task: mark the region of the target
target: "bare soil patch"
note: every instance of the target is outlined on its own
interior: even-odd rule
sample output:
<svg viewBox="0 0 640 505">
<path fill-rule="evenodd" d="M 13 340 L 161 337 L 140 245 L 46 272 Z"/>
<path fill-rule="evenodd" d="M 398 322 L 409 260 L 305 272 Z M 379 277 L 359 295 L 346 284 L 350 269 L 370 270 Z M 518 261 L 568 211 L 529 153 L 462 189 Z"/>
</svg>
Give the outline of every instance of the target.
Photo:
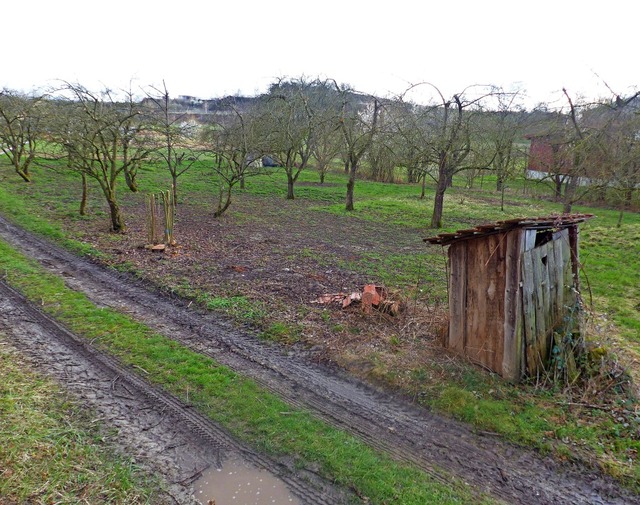
<svg viewBox="0 0 640 505">
<path fill-rule="evenodd" d="M 422 239 L 426 231 L 407 227 L 390 227 L 385 223 L 347 218 L 327 212 L 313 212 L 308 208 L 317 204 L 301 200 L 291 201 L 242 195 L 222 218 L 214 219 L 212 213 L 203 215 L 202 206 L 179 205 L 174 234 L 179 245 L 159 254 L 146 249 L 145 209 L 140 206 L 127 209 L 130 216 L 128 233 L 121 236 L 109 235 L 99 228 L 103 223 L 84 221 L 74 224 L 76 235 L 110 256 L 114 265 L 125 265 L 167 291 L 184 291 L 184 287 L 222 297 L 245 296 L 261 313 L 262 330 L 275 322 L 289 324 L 296 333 L 295 338 L 314 350 L 317 359 L 336 363 L 358 376 L 374 381 L 388 381 L 391 375 L 400 386 L 404 377 L 387 371 L 419 368 L 421 363 L 449 360 L 438 344 L 439 332 L 446 319 L 441 298 L 430 293 L 423 279 L 416 277 L 407 289 L 389 293 L 408 309 L 398 318 L 376 312 L 366 317 L 357 306 L 342 311 L 339 304 L 321 305 L 312 303 L 322 294 L 358 291 L 367 283 L 379 282 L 375 270 L 384 268 L 381 257 L 392 255 L 423 254 L 428 250 Z M 370 265 L 371 273 L 358 273 L 348 266 L 357 263 Z M 425 288 L 420 297 L 405 299 L 407 292 L 415 292 L 419 284 Z"/>
</svg>

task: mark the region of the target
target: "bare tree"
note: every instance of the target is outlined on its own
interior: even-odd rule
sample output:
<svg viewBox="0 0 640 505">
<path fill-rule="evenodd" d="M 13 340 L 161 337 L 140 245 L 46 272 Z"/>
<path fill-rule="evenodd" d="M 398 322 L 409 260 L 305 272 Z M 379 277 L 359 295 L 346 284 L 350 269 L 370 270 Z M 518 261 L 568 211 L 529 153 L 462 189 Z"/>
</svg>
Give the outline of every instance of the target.
<svg viewBox="0 0 640 505">
<path fill-rule="evenodd" d="M 125 91 L 123 99 L 118 99 L 115 93 L 110 90 L 95 93 L 78 84 L 67 83 L 62 91 L 71 97 L 67 105 L 70 107 L 67 119 L 57 131 L 58 140 L 67 153 L 69 168 L 97 181 L 109 207 L 112 232 L 124 232 L 126 227 L 117 197 L 117 184 L 122 174 L 131 191 L 137 191 L 136 175 L 139 167 L 143 161 L 149 158 L 152 147 L 148 138 L 149 132 L 148 126 L 143 121 L 144 117 L 131 91 Z"/>
<path fill-rule="evenodd" d="M 527 168 L 529 175 L 545 184 L 550 185 L 554 193 L 554 197 L 557 202 L 562 199 L 563 189 L 569 178 L 569 168 L 571 164 L 570 141 L 570 126 L 568 118 L 562 111 L 552 111 L 543 106 L 539 106 L 528 114 L 526 128 L 527 134 L 524 136 L 530 140 L 529 152 L 527 162 Z"/>
<path fill-rule="evenodd" d="M 27 96 L 14 91 L 3 89 L 0 93 L 0 148 L 9 160 L 15 171 L 24 181 L 31 182 L 30 167 L 36 155 L 38 144 L 42 137 L 46 102 L 42 96 Z"/>
<path fill-rule="evenodd" d="M 287 199 L 295 199 L 294 186 L 300 174 L 307 166 L 312 154 L 316 137 L 316 130 L 318 114 L 317 99 L 318 90 L 314 89 L 324 85 L 318 81 L 308 82 L 301 78 L 293 80 L 281 80 L 271 85 L 269 91 L 262 104 L 266 109 L 263 117 L 266 119 L 265 130 L 265 136 L 271 153 L 275 155 L 280 162 L 287 176 Z"/>
<path fill-rule="evenodd" d="M 86 173 L 75 169 L 76 163 L 71 159 L 67 148 L 69 139 L 75 134 L 79 121 L 73 115 L 79 110 L 70 100 L 57 97 L 46 99 L 47 112 L 44 127 L 47 133 L 47 148 L 38 154 L 38 164 L 54 172 L 59 173 L 70 171 L 78 173 L 82 184 L 82 193 L 79 208 L 79 215 L 86 215 L 88 196 L 88 182 Z M 86 158 L 92 158 L 93 152 L 85 152 Z M 66 164 L 62 167 L 61 161 Z"/>
<path fill-rule="evenodd" d="M 632 208 L 633 195 L 640 189 L 640 105 L 638 101 L 638 95 L 634 95 L 631 99 L 623 100 L 616 99 L 614 107 L 620 108 L 617 122 L 611 128 L 609 134 L 609 145 L 612 171 L 608 179 L 611 187 L 618 193 L 622 204 L 619 223 L 620 226 L 624 209 Z"/>
<path fill-rule="evenodd" d="M 619 102 L 612 108 L 604 107 L 599 103 L 586 103 L 576 102 L 566 89 L 562 89 L 568 104 L 568 113 L 570 129 L 567 138 L 567 145 L 571 156 L 565 190 L 562 197 L 563 205 L 563 212 L 567 213 L 571 212 L 573 204 L 585 197 L 588 193 L 610 184 L 615 177 L 610 169 L 608 173 L 603 173 L 602 167 L 615 167 L 615 156 L 613 148 L 613 133 L 621 122 L 621 114 L 624 110 L 625 104 L 618 96 Z"/>
<path fill-rule="evenodd" d="M 173 196 L 173 201 L 178 204 L 178 193 L 177 188 L 178 178 L 191 168 L 200 157 L 201 153 L 197 151 L 194 132 L 195 126 L 187 121 L 184 114 L 172 113 L 170 95 L 163 80 L 163 89 L 152 88 L 153 93 L 147 93 L 148 100 L 155 106 L 152 114 L 154 129 L 160 136 L 162 140 L 154 152 L 164 161 L 171 176 Z"/>
<path fill-rule="evenodd" d="M 312 143 L 312 155 L 316 162 L 316 167 L 320 180 L 320 184 L 324 184 L 326 175 L 331 166 L 331 162 L 339 155 L 343 147 L 342 138 L 342 134 L 337 122 L 337 111 L 334 93 L 327 92 L 326 97 L 327 103 L 320 109 L 318 118 L 316 125 L 314 139 Z"/>
<path fill-rule="evenodd" d="M 496 105 L 490 110 L 483 114 L 484 121 L 482 127 L 485 133 L 484 137 L 492 154 L 493 162 L 491 166 L 496 175 L 496 190 L 503 195 L 507 178 L 513 174 L 516 160 L 520 157 L 516 144 L 524 135 L 523 125 L 525 116 L 523 108 L 517 103 L 519 92 L 513 93 L 499 93 L 495 94 Z"/>
<path fill-rule="evenodd" d="M 385 107 L 377 129 L 374 135 L 370 146 L 368 150 L 365 154 L 365 159 L 368 163 L 367 173 L 370 178 L 375 181 L 388 183 L 395 182 L 397 166 L 402 162 L 402 157 L 404 149 L 403 140 L 395 127 L 394 121 L 389 120 L 391 102 L 386 100 L 381 104 Z"/>
<path fill-rule="evenodd" d="M 218 186 L 217 207 L 213 217 L 221 217 L 231 204 L 233 187 L 248 177 L 257 175 L 263 172 L 260 161 L 265 151 L 264 139 L 261 128 L 262 124 L 254 109 L 242 110 L 231 100 L 227 105 L 225 112 L 230 112 L 219 115 L 203 132 L 202 140 L 207 150 L 215 156 L 216 160 L 213 164 L 213 169 L 217 176 Z"/>
<path fill-rule="evenodd" d="M 626 98 L 616 95 L 611 99 L 585 107 L 579 112 L 572 113 L 572 123 L 581 129 L 583 142 L 588 135 L 590 143 L 597 147 L 585 161 L 589 185 L 594 187 L 604 201 L 607 193 L 613 194 L 615 202 L 621 204 L 621 220 L 624 209 L 631 206 L 634 193 L 640 184 L 640 99 L 640 92 Z"/>
<path fill-rule="evenodd" d="M 334 82 L 341 101 L 340 114 L 338 118 L 338 124 L 343 136 L 345 168 L 349 175 L 347 186 L 345 209 L 349 211 L 354 211 L 354 191 L 356 176 L 361 160 L 371 145 L 377 130 L 381 112 L 381 104 L 377 98 L 354 93 L 348 86 L 341 86 Z"/>
<path fill-rule="evenodd" d="M 424 199 L 426 191 L 426 180 L 433 168 L 431 147 L 434 141 L 436 131 L 427 112 L 423 107 L 409 102 L 400 97 L 391 107 L 387 106 L 387 111 L 395 126 L 398 136 L 402 142 L 401 163 L 406 167 L 408 183 L 422 182 L 420 199 Z"/>
<path fill-rule="evenodd" d="M 410 91 L 415 91 L 418 86 L 425 86 L 435 92 L 436 101 L 426 106 L 418 106 L 408 109 L 418 115 L 411 123 L 424 130 L 422 134 L 414 139 L 423 139 L 424 145 L 418 146 L 421 152 L 420 158 L 425 160 L 424 165 L 434 167 L 425 173 L 432 177 L 436 185 L 431 227 L 441 229 L 444 204 L 444 195 L 453 182 L 453 176 L 460 171 L 474 169 L 487 169 L 493 162 L 493 156 L 487 156 L 487 151 L 476 146 L 478 137 L 473 135 L 485 101 L 499 93 L 494 87 L 482 86 L 471 86 L 447 99 L 435 85 L 428 83 L 423 83 L 412 87 L 401 97 L 403 101 Z"/>
</svg>

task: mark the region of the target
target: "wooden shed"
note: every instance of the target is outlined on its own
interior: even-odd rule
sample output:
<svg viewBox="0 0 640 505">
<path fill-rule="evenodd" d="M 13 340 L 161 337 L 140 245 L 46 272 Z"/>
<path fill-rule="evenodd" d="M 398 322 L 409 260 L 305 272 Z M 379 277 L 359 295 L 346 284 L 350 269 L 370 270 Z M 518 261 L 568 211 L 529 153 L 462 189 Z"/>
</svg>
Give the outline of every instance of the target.
<svg viewBox="0 0 640 505">
<path fill-rule="evenodd" d="M 566 214 L 564 215 L 506 220 L 452 233 L 445 233 L 424 239 L 428 243 L 448 246 L 449 292 L 449 329 L 444 346 L 466 355 L 473 361 L 511 380 L 518 380 L 525 375 L 534 375 L 546 367 L 549 361 L 554 333 L 570 322 L 578 304 L 579 283 L 578 266 L 578 224 L 594 216 L 587 214 Z"/>
</svg>

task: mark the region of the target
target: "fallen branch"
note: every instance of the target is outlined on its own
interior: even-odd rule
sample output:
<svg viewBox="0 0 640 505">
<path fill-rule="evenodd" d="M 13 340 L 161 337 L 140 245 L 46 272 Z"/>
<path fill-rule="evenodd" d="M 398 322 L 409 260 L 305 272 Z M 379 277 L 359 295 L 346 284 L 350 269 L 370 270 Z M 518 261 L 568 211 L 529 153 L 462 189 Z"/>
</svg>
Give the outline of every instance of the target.
<svg viewBox="0 0 640 505">
<path fill-rule="evenodd" d="M 559 405 L 576 406 L 599 410 L 604 411 L 609 411 L 610 407 L 605 406 L 601 406 L 592 404 L 576 402 L 554 402 L 554 403 Z"/>
</svg>

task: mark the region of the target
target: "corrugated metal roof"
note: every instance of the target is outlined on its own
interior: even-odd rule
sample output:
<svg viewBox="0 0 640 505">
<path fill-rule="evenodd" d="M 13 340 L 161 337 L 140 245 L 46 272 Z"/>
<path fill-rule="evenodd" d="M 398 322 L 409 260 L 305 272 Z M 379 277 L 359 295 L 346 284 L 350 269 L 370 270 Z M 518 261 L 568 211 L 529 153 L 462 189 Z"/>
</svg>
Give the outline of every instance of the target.
<svg viewBox="0 0 640 505">
<path fill-rule="evenodd" d="M 537 229 L 559 229 L 583 222 L 595 216 L 591 214 L 560 214 L 541 217 L 521 218 L 510 219 L 487 224 L 480 225 L 470 229 L 459 230 L 453 233 L 442 233 L 433 237 L 429 237 L 422 239 L 426 242 L 433 244 L 447 245 L 460 240 L 466 240 L 503 232 L 516 228 Z"/>
</svg>

